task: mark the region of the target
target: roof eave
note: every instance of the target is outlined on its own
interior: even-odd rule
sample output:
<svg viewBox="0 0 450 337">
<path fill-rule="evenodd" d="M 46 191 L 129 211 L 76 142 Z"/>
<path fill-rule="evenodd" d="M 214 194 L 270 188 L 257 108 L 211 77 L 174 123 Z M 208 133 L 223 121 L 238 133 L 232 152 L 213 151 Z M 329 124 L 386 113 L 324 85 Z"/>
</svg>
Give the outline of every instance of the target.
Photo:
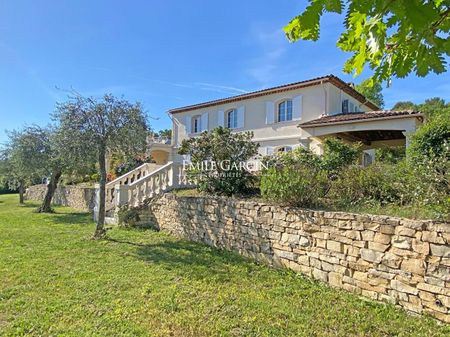
<svg viewBox="0 0 450 337">
<path fill-rule="evenodd" d="M 423 120 L 423 115 L 422 113 L 418 113 L 416 114 L 404 115 L 392 116 L 380 117 L 365 119 L 357 119 L 344 121 L 330 122 L 324 122 L 315 124 L 305 125 L 301 124 L 297 125 L 297 127 L 305 129 L 307 128 L 311 128 L 324 126 L 337 125 L 356 123 L 361 123 L 373 121 L 386 120 L 394 119 L 409 118 L 419 118 Z M 305 124 L 307 123 L 309 122 L 305 122 Z"/>
<path fill-rule="evenodd" d="M 379 107 L 373 103 L 351 86 L 336 76 L 332 75 L 328 75 L 313 79 L 279 86 L 267 89 L 226 98 L 211 101 L 168 110 L 168 113 L 172 114 L 190 111 L 233 102 L 264 96 L 276 93 L 308 87 L 322 84 L 323 83 L 330 83 L 334 85 L 359 101 L 360 103 L 365 105 L 374 110 L 379 110 Z"/>
</svg>

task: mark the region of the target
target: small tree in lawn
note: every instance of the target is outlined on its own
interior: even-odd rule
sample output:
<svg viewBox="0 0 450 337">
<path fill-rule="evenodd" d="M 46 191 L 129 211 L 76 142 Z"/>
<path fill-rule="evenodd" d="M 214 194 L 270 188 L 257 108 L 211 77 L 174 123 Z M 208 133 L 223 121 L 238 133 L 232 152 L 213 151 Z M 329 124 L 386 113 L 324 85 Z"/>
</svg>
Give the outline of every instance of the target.
<svg viewBox="0 0 450 337">
<path fill-rule="evenodd" d="M 105 233 L 104 225 L 105 219 L 105 191 L 107 175 L 106 168 L 106 157 L 108 152 L 123 151 L 130 154 L 144 152 L 148 131 L 147 118 L 139 103 L 131 103 L 123 99 L 117 98 L 111 95 L 106 95 L 100 99 L 83 97 L 78 95 L 66 102 L 58 105 L 53 117 L 59 124 L 59 140 L 62 145 L 62 152 L 73 159 L 82 158 L 86 162 L 97 162 L 100 172 L 99 210 L 97 224 L 94 238 L 102 238 Z"/>
<path fill-rule="evenodd" d="M 240 164 L 249 160 L 257 155 L 259 144 L 251 141 L 253 134 L 250 132 L 234 133 L 228 128 L 219 127 L 209 132 L 202 133 L 199 137 L 191 138 L 182 142 L 179 153 L 185 155 L 189 155 L 193 166 L 188 167 L 188 175 L 192 177 L 196 182 L 199 190 L 216 194 L 231 195 L 247 193 L 255 177 L 245 169 L 240 168 Z M 206 173 L 201 168 L 201 163 L 209 163 Z"/>
<path fill-rule="evenodd" d="M 53 197 L 57 187 L 60 182 L 61 178 L 64 174 L 82 174 L 91 171 L 92 163 L 91 163 L 80 155 L 74 157 L 74 156 L 67 155 L 67 150 L 71 145 L 66 141 L 64 136 L 58 127 L 47 127 L 49 128 L 43 129 L 46 135 L 44 139 L 46 143 L 45 151 L 40 154 L 43 158 L 42 168 L 50 178 L 47 188 L 42 205 L 35 211 L 43 213 L 48 213 L 53 212 L 51 205 Z"/>
<path fill-rule="evenodd" d="M 37 180 L 39 180 L 46 176 L 47 172 L 47 158 L 49 144 L 48 139 L 49 134 L 47 129 L 36 126 L 30 126 L 19 130 L 14 130 L 8 133 L 9 140 L 2 151 L 2 155 L 4 163 L 2 166 L 3 176 L 10 188 L 18 188 L 19 192 L 19 200 L 20 204 L 24 204 L 24 193 L 26 186 Z"/>
</svg>

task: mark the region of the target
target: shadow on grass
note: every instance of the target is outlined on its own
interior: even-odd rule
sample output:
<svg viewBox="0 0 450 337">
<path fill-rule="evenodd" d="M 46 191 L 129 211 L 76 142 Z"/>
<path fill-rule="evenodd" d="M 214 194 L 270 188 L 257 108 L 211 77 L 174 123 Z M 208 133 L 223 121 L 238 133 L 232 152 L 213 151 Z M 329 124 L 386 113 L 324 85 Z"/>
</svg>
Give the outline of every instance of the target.
<svg viewBox="0 0 450 337">
<path fill-rule="evenodd" d="M 60 213 L 57 212 L 53 213 L 48 213 L 52 215 L 55 224 L 56 223 L 66 225 L 86 225 L 91 224 L 93 223 L 93 219 L 91 218 L 90 213 Z"/>
<path fill-rule="evenodd" d="M 228 282 L 235 273 L 231 272 L 238 264 L 243 267 L 245 271 L 249 272 L 257 265 L 243 257 L 239 256 L 235 253 L 225 251 L 210 247 L 203 244 L 181 240 L 173 241 L 169 239 L 161 242 L 148 244 L 138 243 L 130 241 L 108 238 L 109 241 L 117 243 L 131 245 L 136 247 L 135 253 L 138 258 L 148 263 L 157 264 L 168 270 L 176 271 L 182 274 L 186 274 L 195 279 L 203 279 L 213 277 L 216 281 L 223 282 Z"/>
</svg>

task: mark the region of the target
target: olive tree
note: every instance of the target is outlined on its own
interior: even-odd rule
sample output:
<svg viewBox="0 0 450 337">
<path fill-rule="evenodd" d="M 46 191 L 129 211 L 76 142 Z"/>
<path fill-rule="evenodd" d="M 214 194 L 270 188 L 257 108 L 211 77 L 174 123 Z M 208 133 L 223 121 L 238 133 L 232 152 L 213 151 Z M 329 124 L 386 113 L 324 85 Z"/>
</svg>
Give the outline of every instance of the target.
<svg viewBox="0 0 450 337">
<path fill-rule="evenodd" d="M 9 139 L 2 151 L 3 164 L 2 166 L 3 176 L 10 188 L 17 188 L 19 191 L 19 200 L 20 204 L 24 204 L 24 192 L 26 187 L 33 182 L 40 180 L 47 175 L 47 164 L 49 149 L 49 140 L 48 142 L 49 133 L 47 129 L 35 125 L 25 127 L 20 130 L 15 130 L 7 132 Z"/>
<path fill-rule="evenodd" d="M 83 161 L 84 165 L 89 162 L 97 163 L 100 176 L 99 187 L 99 213 L 94 238 L 102 238 L 105 234 L 104 224 L 105 220 L 105 195 L 107 174 L 106 157 L 109 152 L 121 151 L 129 154 L 141 153 L 145 150 L 147 133 L 149 129 L 146 116 L 140 103 L 131 103 L 121 98 L 117 98 L 107 93 L 102 98 L 84 97 L 80 95 L 71 96 L 68 101 L 57 105 L 56 111 L 53 115 L 54 120 L 58 123 L 58 137 L 62 154 L 69 157 L 70 162 Z"/>
</svg>

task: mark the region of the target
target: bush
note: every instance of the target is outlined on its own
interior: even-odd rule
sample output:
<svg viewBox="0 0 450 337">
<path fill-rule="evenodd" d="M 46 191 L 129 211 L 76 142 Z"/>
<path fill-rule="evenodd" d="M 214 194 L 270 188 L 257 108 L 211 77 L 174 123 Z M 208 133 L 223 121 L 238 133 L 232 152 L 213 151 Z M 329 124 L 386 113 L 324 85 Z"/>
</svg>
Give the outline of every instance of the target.
<svg viewBox="0 0 450 337">
<path fill-rule="evenodd" d="M 306 207 L 317 206 L 322 203 L 322 199 L 326 196 L 331 182 L 335 177 L 338 171 L 356 162 L 360 153 L 360 144 L 354 144 L 350 145 L 336 139 L 330 138 L 325 140 L 324 145 L 325 154 L 322 157 L 313 153 L 309 150 L 298 148 L 291 152 L 273 156 L 270 161 L 271 165 L 270 169 L 263 172 L 261 179 L 260 188 L 263 198 L 289 205 Z"/>
<path fill-rule="evenodd" d="M 411 141 L 408 150 L 409 157 L 415 160 L 425 160 L 429 158 L 433 158 L 442 156 L 445 149 L 444 145 L 450 142 L 450 119 L 446 116 L 438 116 L 418 129 L 411 137 Z"/>
<path fill-rule="evenodd" d="M 361 152 L 361 144 L 359 143 L 349 144 L 334 138 L 327 138 L 324 142 L 324 154 L 322 158 L 322 164 L 324 169 L 330 173 L 334 173 L 344 167 L 357 163 L 359 156 Z"/>
<path fill-rule="evenodd" d="M 270 168 L 263 171 L 260 180 L 260 188 L 262 197 L 268 200 L 278 202 L 286 205 L 307 207 L 316 206 L 320 203 L 320 199 L 326 194 L 328 184 L 327 173 L 323 168 L 323 163 L 321 157 L 308 150 L 302 148 L 298 148 L 291 152 L 278 154 L 270 158 Z"/>
<path fill-rule="evenodd" d="M 220 194 L 229 196 L 239 194 L 239 195 L 251 193 L 256 177 L 240 165 L 245 163 L 256 156 L 258 152 L 259 144 L 252 142 L 253 133 L 249 132 L 235 133 L 227 128 L 220 127 L 208 132 L 204 132 L 198 137 L 187 139 L 182 142 L 179 154 L 185 155 L 189 155 L 192 165 L 187 166 L 187 172 L 189 179 L 195 181 L 199 191 L 215 194 Z"/>
<path fill-rule="evenodd" d="M 404 162 L 398 165 L 377 162 L 367 167 L 355 166 L 349 167 L 341 172 L 333 183 L 331 187 L 328 195 L 330 202 L 336 206 L 343 207 L 364 203 L 389 204 L 387 203 L 403 204 L 409 202 L 412 198 L 411 188 L 413 179 L 412 171 L 408 165 Z"/>
<path fill-rule="evenodd" d="M 300 166 L 288 166 L 280 168 L 272 167 L 263 172 L 260 185 L 261 193 L 265 199 L 293 206 L 298 206 L 307 207 L 316 206 L 320 203 L 320 199 L 325 195 L 327 189 L 328 181 L 326 172 L 320 169 L 312 169 L 314 168 L 298 165 Z"/>
<path fill-rule="evenodd" d="M 396 147 L 388 147 L 376 149 L 376 155 L 375 153 L 376 161 L 394 164 L 404 159 L 406 154 L 406 150 L 405 146 L 398 146 Z"/>
</svg>

